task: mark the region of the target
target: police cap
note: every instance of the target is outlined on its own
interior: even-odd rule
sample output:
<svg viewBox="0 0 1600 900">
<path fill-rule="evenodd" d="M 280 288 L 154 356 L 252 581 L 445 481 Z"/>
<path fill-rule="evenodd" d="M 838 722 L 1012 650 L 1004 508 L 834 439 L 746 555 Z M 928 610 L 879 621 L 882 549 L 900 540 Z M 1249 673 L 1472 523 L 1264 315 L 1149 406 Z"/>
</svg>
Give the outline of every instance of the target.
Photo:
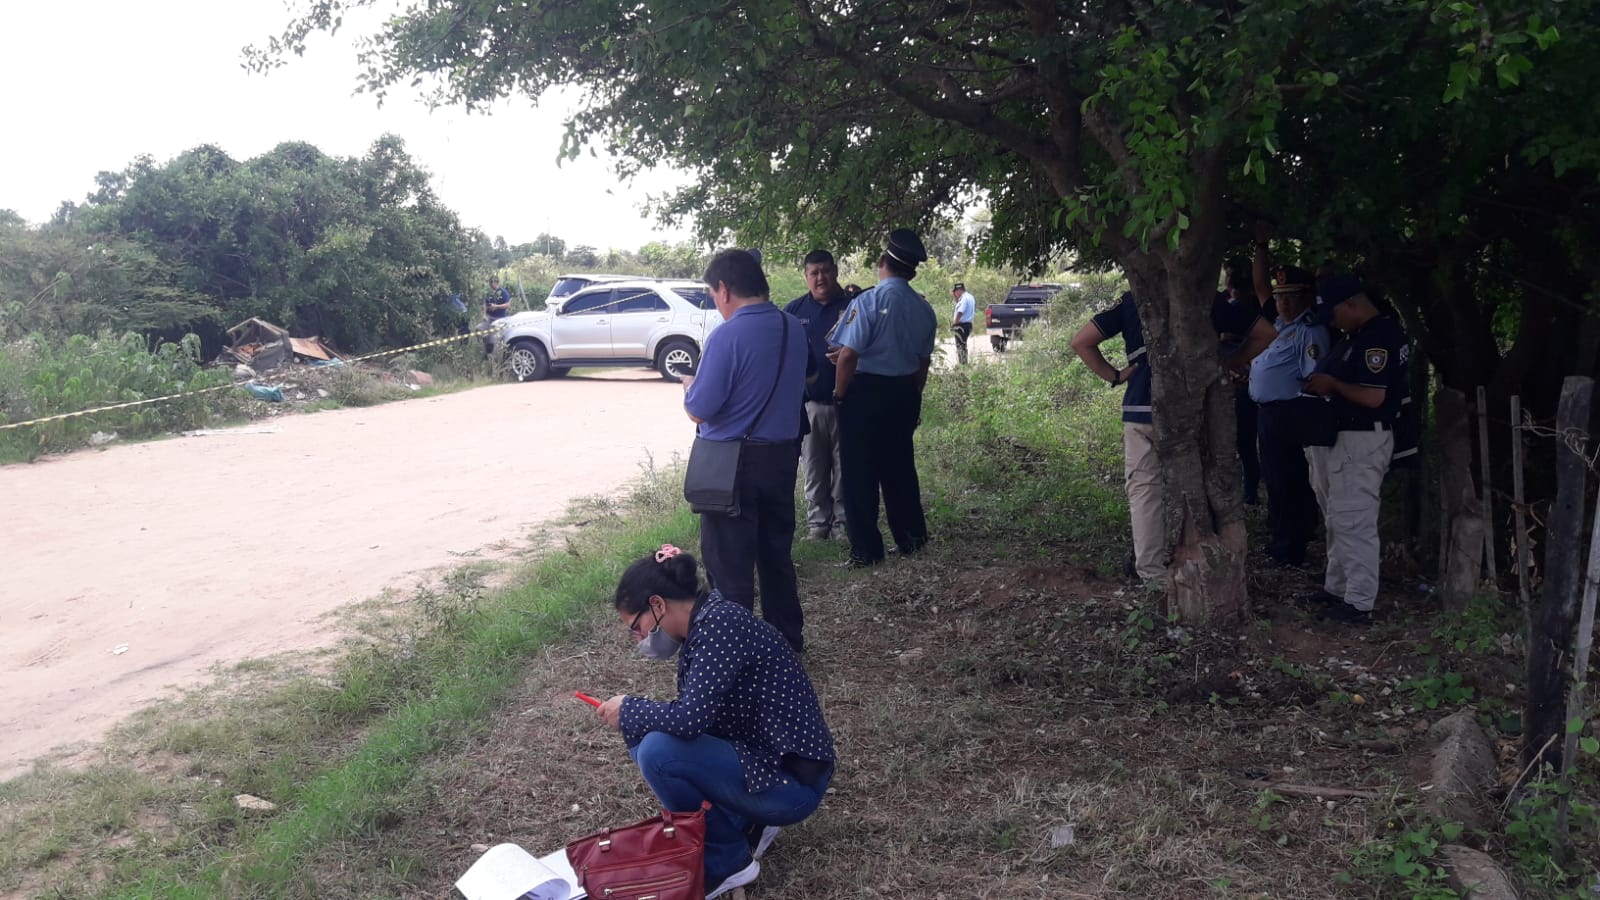
<svg viewBox="0 0 1600 900">
<path fill-rule="evenodd" d="M 1364 292 L 1362 286 L 1356 275 L 1340 274 L 1319 278 L 1316 285 L 1318 295 L 1317 303 L 1331 307 Z"/>
<path fill-rule="evenodd" d="M 913 267 L 928 260 L 927 253 L 922 242 L 915 232 L 908 229 L 895 229 L 889 233 L 886 254 L 905 265 Z"/>
<path fill-rule="evenodd" d="M 964 283 L 960 282 L 956 282 L 952 287 L 952 291 L 964 291 L 965 287 Z"/>
<path fill-rule="evenodd" d="M 1315 277 L 1305 269 L 1293 266 L 1284 266 L 1279 268 L 1273 277 L 1272 293 L 1284 293 L 1298 291 L 1309 291 L 1315 289 Z"/>
</svg>

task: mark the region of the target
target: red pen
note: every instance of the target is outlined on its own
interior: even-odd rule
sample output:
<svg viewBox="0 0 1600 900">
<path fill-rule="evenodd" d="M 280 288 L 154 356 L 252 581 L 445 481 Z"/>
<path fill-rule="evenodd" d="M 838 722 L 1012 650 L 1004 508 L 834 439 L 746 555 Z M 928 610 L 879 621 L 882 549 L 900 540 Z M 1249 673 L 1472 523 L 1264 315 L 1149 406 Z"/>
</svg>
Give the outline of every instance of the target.
<svg viewBox="0 0 1600 900">
<path fill-rule="evenodd" d="M 578 699 L 594 707 L 600 707 L 603 703 L 579 691 L 574 691 L 574 696 Z"/>
</svg>

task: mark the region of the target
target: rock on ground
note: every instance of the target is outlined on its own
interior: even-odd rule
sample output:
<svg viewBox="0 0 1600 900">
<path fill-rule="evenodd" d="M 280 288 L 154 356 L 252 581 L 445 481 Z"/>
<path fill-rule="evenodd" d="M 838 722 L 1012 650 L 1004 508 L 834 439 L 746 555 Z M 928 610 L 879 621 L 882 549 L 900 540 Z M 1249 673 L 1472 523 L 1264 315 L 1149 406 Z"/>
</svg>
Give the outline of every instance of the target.
<svg viewBox="0 0 1600 900">
<path fill-rule="evenodd" d="M 1440 848 L 1439 853 L 1449 874 L 1449 885 L 1464 896 L 1469 896 L 1475 900 L 1518 900 L 1519 895 L 1510 876 L 1494 859 L 1480 851 L 1457 845 L 1448 845 Z"/>
</svg>

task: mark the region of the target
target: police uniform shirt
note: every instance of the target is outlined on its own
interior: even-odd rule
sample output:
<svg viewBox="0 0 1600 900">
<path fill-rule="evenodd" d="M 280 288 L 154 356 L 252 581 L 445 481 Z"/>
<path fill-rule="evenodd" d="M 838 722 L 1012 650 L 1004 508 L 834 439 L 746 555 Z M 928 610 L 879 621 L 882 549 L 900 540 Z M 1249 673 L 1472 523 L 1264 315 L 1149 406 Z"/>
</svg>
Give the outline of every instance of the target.
<svg viewBox="0 0 1600 900">
<path fill-rule="evenodd" d="M 1301 394 L 1306 377 L 1317 370 L 1318 363 L 1327 356 L 1331 344 L 1326 327 L 1310 324 L 1305 313 L 1293 321 L 1285 322 L 1280 318 L 1277 324 L 1278 335 L 1266 349 L 1251 362 L 1249 389 L 1251 399 L 1260 404 L 1293 399 Z"/>
<path fill-rule="evenodd" d="M 1119 335 L 1123 337 L 1128 364 L 1139 363 L 1127 381 L 1122 405 L 1124 422 L 1147 424 L 1152 423 L 1151 379 L 1149 363 L 1137 308 L 1132 293 L 1125 293 L 1117 305 L 1094 316 L 1092 321 L 1104 340 Z"/>
<path fill-rule="evenodd" d="M 792 440 L 801 434 L 802 404 L 808 357 L 804 328 L 773 304 L 764 302 L 741 307 L 708 337 L 696 375 L 685 395 L 685 409 L 701 421 L 697 433 L 708 440 L 731 441 L 743 438 L 771 443 Z M 787 345 L 780 344 L 783 320 L 789 319 Z M 782 379 L 774 392 L 774 379 Z"/>
<path fill-rule="evenodd" d="M 1376 422 L 1392 425 L 1407 394 L 1406 369 L 1409 358 L 1409 343 L 1403 330 L 1394 319 L 1380 314 L 1333 348 L 1323 371 L 1339 380 L 1350 384 L 1386 390 L 1384 402 L 1378 408 L 1366 408 L 1334 394 L 1331 399 L 1336 425 L 1339 430 L 1372 430 Z"/>
<path fill-rule="evenodd" d="M 964 291 L 961 296 L 956 302 L 955 309 L 955 317 L 959 323 L 971 324 L 975 316 L 975 299 L 970 292 Z"/>
<path fill-rule="evenodd" d="M 746 789 L 754 794 L 789 780 L 785 756 L 831 764 L 836 759 L 832 736 L 825 723 L 814 687 L 788 643 L 771 624 L 757 618 L 749 611 L 713 590 L 691 613 L 691 624 L 677 661 L 678 698 L 670 702 L 627 696 L 620 707 L 619 727 L 629 747 L 635 746 L 654 730 L 688 740 L 705 734 L 730 742 L 740 758 Z"/>
<path fill-rule="evenodd" d="M 890 277 L 857 296 L 841 320 L 831 342 L 853 349 L 859 356 L 857 372 L 885 376 L 915 375 L 921 367 L 921 361 L 932 357 L 938 324 L 933 308 L 902 278 Z"/>
</svg>

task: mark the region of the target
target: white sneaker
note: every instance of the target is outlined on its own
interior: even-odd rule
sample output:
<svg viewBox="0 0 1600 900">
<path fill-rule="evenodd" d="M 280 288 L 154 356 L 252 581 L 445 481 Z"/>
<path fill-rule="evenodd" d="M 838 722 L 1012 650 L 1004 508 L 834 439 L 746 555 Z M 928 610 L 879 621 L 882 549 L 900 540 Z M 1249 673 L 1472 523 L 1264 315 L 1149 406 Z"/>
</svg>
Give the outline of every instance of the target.
<svg viewBox="0 0 1600 900">
<path fill-rule="evenodd" d="M 706 894 L 706 900 L 711 900 L 753 882 L 759 874 L 760 868 L 759 862 L 753 859 L 746 867 L 730 875 Z"/>
<path fill-rule="evenodd" d="M 758 860 L 765 854 L 781 831 L 782 827 L 769 825 L 764 827 L 753 851 L 753 857 Z"/>
</svg>

